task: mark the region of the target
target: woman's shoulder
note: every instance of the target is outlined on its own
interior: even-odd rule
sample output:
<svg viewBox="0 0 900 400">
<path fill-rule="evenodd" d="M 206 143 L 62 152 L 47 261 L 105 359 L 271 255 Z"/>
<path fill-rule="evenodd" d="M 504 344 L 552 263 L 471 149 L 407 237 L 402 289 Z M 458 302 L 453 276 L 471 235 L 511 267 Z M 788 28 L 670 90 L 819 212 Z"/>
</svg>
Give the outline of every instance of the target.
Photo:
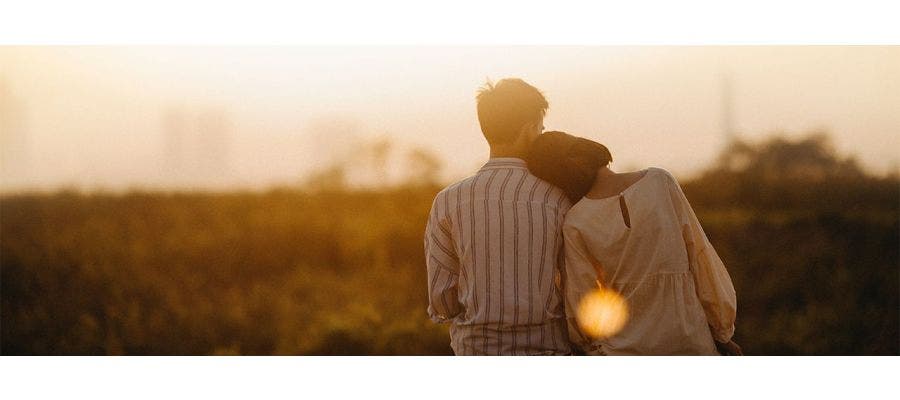
<svg viewBox="0 0 900 400">
<path fill-rule="evenodd" d="M 669 185 L 678 185 L 678 181 L 673 174 L 664 168 L 651 166 L 646 169 L 646 173 L 654 177 L 660 184 Z"/>
<path fill-rule="evenodd" d="M 652 174 L 663 177 L 667 179 L 675 179 L 671 172 L 661 167 L 651 166 L 646 168 L 647 174 Z"/>
</svg>

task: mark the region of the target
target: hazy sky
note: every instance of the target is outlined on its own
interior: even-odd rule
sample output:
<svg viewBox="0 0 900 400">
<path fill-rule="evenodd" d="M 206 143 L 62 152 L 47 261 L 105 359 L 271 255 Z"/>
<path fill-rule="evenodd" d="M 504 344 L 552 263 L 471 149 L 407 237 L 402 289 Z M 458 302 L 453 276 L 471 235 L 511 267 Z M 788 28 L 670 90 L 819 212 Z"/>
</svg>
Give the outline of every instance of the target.
<svg viewBox="0 0 900 400">
<path fill-rule="evenodd" d="M 297 182 L 303 174 L 336 158 L 351 156 L 353 144 L 386 136 L 401 146 L 422 146 L 445 158 L 445 178 L 454 179 L 472 172 L 487 159 L 488 148 L 479 131 L 473 96 L 486 78 L 520 77 L 541 89 L 551 103 L 545 126 L 598 140 L 609 146 L 619 171 L 658 165 L 686 178 L 709 165 L 723 145 L 723 83 L 731 81 L 734 128 L 743 138 L 756 141 L 781 131 L 793 137 L 818 129 L 829 131 L 838 152 L 856 156 L 864 166 L 879 174 L 897 168 L 900 155 L 900 47 L 186 47 L 131 47 L 0 47 L 0 122 L 4 161 L 2 188 L 71 186 L 93 188 L 159 187 L 175 184 L 170 159 L 178 152 L 181 167 L 202 171 L 202 185 L 262 188 L 273 184 Z M 170 121 L 183 120 L 182 142 L 173 150 Z"/>
</svg>

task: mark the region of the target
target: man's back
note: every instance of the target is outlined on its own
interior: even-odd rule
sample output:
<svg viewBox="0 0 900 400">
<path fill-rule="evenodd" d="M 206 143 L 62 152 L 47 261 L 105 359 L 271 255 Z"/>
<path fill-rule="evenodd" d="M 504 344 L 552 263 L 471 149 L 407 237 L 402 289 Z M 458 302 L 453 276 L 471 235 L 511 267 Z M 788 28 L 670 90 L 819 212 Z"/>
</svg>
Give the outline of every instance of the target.
<svg viewBox="0 0 900 400">
<path fill-rule="evenodd" d="M 520 158 L 492 158 L 476 175 L 443 189 L 435 198 L 425 235 L 425 248 L 428 273 L 429 315 L 437 322 L 451 322 L 451 345 L 456 355 L 568 354 L 570 350 L 559 282 L 562 254 L 562 239 L 561 230 L 565 213 L 571 205 L 562 191 L 531 175 Z"/>
</svg>

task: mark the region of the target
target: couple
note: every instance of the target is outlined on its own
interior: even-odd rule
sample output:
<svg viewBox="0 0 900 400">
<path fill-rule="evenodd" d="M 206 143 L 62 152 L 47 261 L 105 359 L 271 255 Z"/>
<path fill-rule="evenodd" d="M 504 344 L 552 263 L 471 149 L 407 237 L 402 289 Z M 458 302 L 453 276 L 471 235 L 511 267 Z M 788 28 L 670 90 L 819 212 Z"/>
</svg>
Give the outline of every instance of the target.
<svg viewBox="0 0 900 400">
<path fill-rule="evenodd" d="M 538 89 L 519 79 L 505 79 L 482 88 L 477 97 L 477 111 L 481 129 L 490 146 L 490 159 L 475 175 L 441 190 L 434 200 L 425 233 L 429 317 L 438 323 L 450 323 L 451 347 L 456 355 L 544 355 L 601 354 L 690 355 L 741 354 L 741 348 L 732 341 L 737 301 L 730 277 L 700 226 L 678 183 L 667 170 L 652 167 L 638 172 L 616 173 L 607 168 L 613 157 L 604 145 L 560 132 L 544 132 L 543 120 L 549 104 Z M 584 300 L 600 288 L 626 303 L 629 317 L 618 332 L 603 336 L 585 328 L 616 321 L 587 321 L 591 314 L 579 312 Z"/>
</svg>

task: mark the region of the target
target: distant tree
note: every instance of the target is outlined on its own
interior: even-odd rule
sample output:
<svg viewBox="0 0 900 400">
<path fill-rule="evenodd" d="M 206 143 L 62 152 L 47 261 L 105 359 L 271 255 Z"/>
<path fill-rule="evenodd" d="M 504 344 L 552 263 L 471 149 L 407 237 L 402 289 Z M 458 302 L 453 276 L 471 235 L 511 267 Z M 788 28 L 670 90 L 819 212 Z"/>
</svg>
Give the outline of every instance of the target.
<svg viewBox="0 0 900 400">
<path fill-rule="evenodd" d="M 433 185 L 438 183 L 439 175 L 442 167 L 442 163 L 439 157 L 432 152 L 422 148 L 414 148 L 407 153 L 406 168 L 408 168 L 407 183 L 414 185 Z"/>
<path fill-rule="evenodd" d="M 763 182 L 790 180 L 797 180 L 807 182 L 818 182 L 831 179 L 859 179 L 865 175 L 853 157 L 842 158 L 836 154 L 828 135 L 823 132 L 815 132 L 796 141 L 791 141 L 782 136 L 776 136 L 756 146 L 740 141 L 734 143 L 723 151 L 714 167 L 708 174 L 738 174 L 752 177 Z"/>
<path fill-rule="evenodd" d="M 719 205 L 744 206 L 752 209 L 771 208 L 837 208 L 855 204 L 863 198 L 870 203 L 874 201 L 880 204 L 890 200 L 890 194 L 896 192 L 896 188 L 890 189 L 890 181 L 867 174 L 859 165 L 854 157 L 843 157 L 835 151 L 827 134 L 823 132 L 814 132 L 799 139 L 791 140 L 779 135 L 757 144 L 736 141 L 723 151 L 714 165 L 685 187 L 692 201 L 707 205 Z"/>
<path fill-rule="evenodd" d="M 339 191 L 347 189 L 347 174 L 345 166 L 341 164 L 336 164 L 312 173 L 301 183 L 302 187 L 308 190 L 320 192 L 323 191 Z"/>
<path fill-rule="evenodd" d="M 315 191 L 332 190 L 386 188 L 408 186 L 418 187 L 437 185 L 442 167 L 442 160 L 432 152 L 424 148 L 412 146 L 402 146 L 387 137 L 381 137 L 368 141 L 361 141 L 351 155 L 341 159 L 336 159 L 326 166 L 309 174 L 301 183 L 302 188 Z"/>
<path fill-rule="evenodd" d="M 393 150 L 396 146 L 394 142 L 388 137 L 382 137 L 365 144 L 359 148 L 362 162 L 361 167 L 367 170 L 371 173 L 376 185 L 384 185 L 388 180 L 388 168 Z"/>
</svg>

